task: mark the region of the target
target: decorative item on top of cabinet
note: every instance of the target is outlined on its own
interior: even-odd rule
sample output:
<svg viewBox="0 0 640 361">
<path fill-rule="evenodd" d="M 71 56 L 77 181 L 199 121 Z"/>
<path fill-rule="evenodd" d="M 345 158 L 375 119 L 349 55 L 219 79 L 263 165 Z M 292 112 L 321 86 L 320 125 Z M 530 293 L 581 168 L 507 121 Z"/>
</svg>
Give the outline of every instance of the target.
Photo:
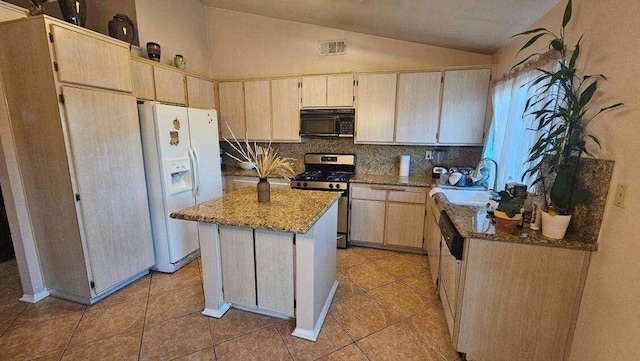
<svg viewBox="0 0 640 361">
<path fill-rule="evenodd" d="M 385 74 L 360 74 L 358 80 L 358 98 L 356 126 L 355 143 L 391 143 L 394 139 L 394 126 L 396 106 L 396 94 L 397 74 L 393 73 Z"/>
<path fill-rule="evenodd" d="M 110 36 L 119 40 L 124 41 L 132 45 L 136 34 L 136 30 L 135 26 L 129 17 L 123 14 L 116 14 L 108 23 L 109 34 Z"/>
<path fill-rule="evenodd" d="M 186 95 L 184 75 L 181 71 L 170 69 L 160 66 L 154 66 L 154 79 L 156 94 L 156 100 L 160 102 L 182 105 L 186 105 Z"/>
<path fill-rule="evenodd" d="M 424 72 L 420 73 L 403 73 L 399 74 L 396 114 L 396 133 L 394 143 L 411 144 L 435 144 L 437 141 L 437 135 L 439 123 L 440 109 L 440 101 L 442 72 Z"/>
<path fill-rule="evenodd" d="M 187 90 L 188 106 L 193 108 L 208 109 L 216 109 L 215 98 L 215 86 L 213 81 L 189 75 L 187 75 L 186 78 Z"/>
<path fill-rule="evenodd" d="M 84 27 L 86 23 L 86 0 L 58 0 L 61 12 L 65 21 L 72 24 L 82 27 Z"/>
<path fill-rule="evenodd" d="M 234 135 L 237 137 L 244 138 L 246 133 L 245 120 L 244 91 L 242 82 L 222 82 L 218 84 L 219 94 L 219 100 L 220 112 L 219 116 L 220 122 L 220 129 L 222 138 L 233 139 Z"/>
<path fill-rule="evenodd" d="M 133 80 L 133 88 L 135 97 L 142 100 L 150 100 L 152 101 L 156 99 L 154 80 L 153 67 L 152 65 L 132 57 L 131 62 L 131 69 Z"/>
<path fill-rule="evenodd" d="M 146 45 L 147 49 L 148 57 L 151 60 L 156 62 L 160 62 L 161 56 L 161 46 L 158 44 L 154 42 L 148 42 Z"/>
<path fill-rule="evenodd" d="M 300 103 L 299 99 L 300 93 L 299 82 L 299 78 L 287 78 L 283 79 L 275 79 L 271 80 L 271 90 L 272 128 L 272 141 L 283 141 L 300 142 Z"/>
<path fill-rule="evenodd" d="M 438 139 L 438 144 L 481 145 L 484 138 L 485 121 L 491 74 L 491 69 L 466 69 L 444 71 L 444 86 L 442 100 L 442 110 L 440 120 L 440 127 Z"/>
<path fill-rule="evenodd" d="M 179 54 L 176 54 L 174 58 L 174 65 L 178 68 L 182 70 L 185 70 L 186 66 L 186 60 L 183 55 Z"/>
<path fill-rule="evenodd" d="M 326 75 L 301 77 L 302 89 L 302 99 L 301 104 L 303 108 L 324 107 L 352 107 L 354 104 L 354 77 L 351 73 L 346 75 Z"/>
</svg>

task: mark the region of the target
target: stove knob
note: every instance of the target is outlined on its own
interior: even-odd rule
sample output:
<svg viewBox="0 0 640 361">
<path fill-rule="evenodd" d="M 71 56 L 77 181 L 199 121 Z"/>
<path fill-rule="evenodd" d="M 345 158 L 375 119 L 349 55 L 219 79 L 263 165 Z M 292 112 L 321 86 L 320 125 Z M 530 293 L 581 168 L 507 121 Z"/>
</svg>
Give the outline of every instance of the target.
<svg viewBox="0 0 640 361">
<path fill-rule="evenodd" d="M 303 184 L 304 187 L 307 187 L 308 184 L 305 182 Z"/>
<path fill-rule="evenodd" d="M 333 184 L 329 184 L 329 188 L 331 189 L 335 186 Z"/>
<path fill-rule="evenodd" d="M 336 184 L 336 189 L 340 189 L 340 184 Z"/>
<path fill-rule="evenodd" d="M 296 185 L 296 186 L 300 187 L 301 186 L 301 182 L 297 182 Z"/>
</svg>

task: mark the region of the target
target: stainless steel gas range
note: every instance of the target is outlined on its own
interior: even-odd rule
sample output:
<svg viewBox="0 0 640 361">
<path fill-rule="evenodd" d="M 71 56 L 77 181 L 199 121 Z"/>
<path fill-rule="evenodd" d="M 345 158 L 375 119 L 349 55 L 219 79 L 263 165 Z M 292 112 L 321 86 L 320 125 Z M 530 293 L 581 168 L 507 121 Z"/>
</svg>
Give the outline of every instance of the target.
<svg viewBox="0 0 640 361">
<path fill-rule="evenodd" d="M 294 178 L 291 182 L 291 188 L 326 191 L 334 191 L 341 192 L 342 195 L 338 202 L 338 231 L 337 244 L 338 248 L 346 248 L 348 229 L 348 202 L 349 180 L 355 172 L 356 158 L 355 154 L 336 154 L 308 153 L 304 155 L 305 171 Z"/>
</svg>

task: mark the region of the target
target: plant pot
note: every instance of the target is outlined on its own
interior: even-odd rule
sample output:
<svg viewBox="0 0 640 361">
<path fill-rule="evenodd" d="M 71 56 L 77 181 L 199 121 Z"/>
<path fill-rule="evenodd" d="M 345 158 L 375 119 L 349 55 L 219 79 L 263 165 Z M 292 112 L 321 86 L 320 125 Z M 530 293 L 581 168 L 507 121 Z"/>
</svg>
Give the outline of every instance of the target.
<svg viewBox="0 0 640 361">
<path fill-rule="evenodd" d="M 258 202 L 265 203 L 270 201 L 270 185 L 267 179 L 265 178 L 260 178 L 260 179 L 257 185 L 258 201 Z"/>
<path fill-rule="evenodd" d="M 516 232 L 518 224 L 522 218 L 522 214 L 517 214 L 513 217 L 509 217 L 506 213 L 495 209 L 494 214 L 496 218 L 496 230 L 500 232 L 511 234 L 517 233 Z"/>
<path fill-rule="evenodd" d="M 555 239 L 563 239 L 571 219 L 572 215 L 557 215 L 553 216 L 546 212 L 542 212 L 542 235 L 545 237 Z"/>
</svg>

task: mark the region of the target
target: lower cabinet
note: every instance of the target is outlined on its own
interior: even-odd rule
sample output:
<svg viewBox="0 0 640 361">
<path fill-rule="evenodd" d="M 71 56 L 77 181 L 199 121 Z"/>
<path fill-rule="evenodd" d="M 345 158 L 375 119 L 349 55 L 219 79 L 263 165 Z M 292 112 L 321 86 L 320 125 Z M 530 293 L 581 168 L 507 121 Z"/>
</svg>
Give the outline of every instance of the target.
<svg viewBox="0 0 640 361">
<path fill-rule="evenodd" d="M 350 190 L 350 241 L 417 249 L 421 249 L 424 241 L 425 203 L 426 197 L 426 188 L 420 187 L 385 186 L 357 184 L 352 184 Z"/>
<path fill-rule="evenodd" d="M 237 176 L 224 176 L 224 192 L 226 193 L 243 188 L 252 186 L 256 186 L 259 180 L 259 177 Z M 279 178 L 267 178 L 272 188 L 290 188 L 289 184 L 286 180 Z"/>
<path fill-rule="evenodd" d="M 224 287 L 223 292 L 223 299 L 227 302 L 242 306 L 270 311 L 293 317 L 294 313 L 294 255 L 293 234 L 266 231 L 256 229 L 220 226 L 221 267 Z"/>
<path fill-rule="evenodd" d="M 439 275 L 440 254 L 441 240 L 442 236 L 438 225 L 440 213 L 434 199 L 430 197 L 427 201 L 427 213 L 425 221 L 425 241 L 424 248 L 427 252 L 432 280 L 436 286 Z"/>
</svg>

